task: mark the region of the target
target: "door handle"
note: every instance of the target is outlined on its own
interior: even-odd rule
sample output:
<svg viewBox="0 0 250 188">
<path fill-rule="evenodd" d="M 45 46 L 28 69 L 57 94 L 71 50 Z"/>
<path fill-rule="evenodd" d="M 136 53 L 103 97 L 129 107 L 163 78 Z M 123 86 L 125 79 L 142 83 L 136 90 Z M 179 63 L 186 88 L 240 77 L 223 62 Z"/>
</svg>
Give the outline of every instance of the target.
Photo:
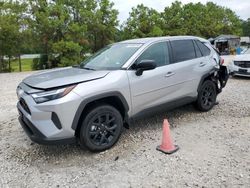
<svg viewBox="0 0 250 188">
<path fill-rule="evenodd" d="M 176 73 L 172 72 L 168 72 L 165 76 L 166 77 L 170 77 L 174 75 Z"/>
<path fill-rule="evenodd" d="M 199 66 L 202 67 L 206 65 L 206 63 L 202 62 L 200 62 Z"/>
</svg>

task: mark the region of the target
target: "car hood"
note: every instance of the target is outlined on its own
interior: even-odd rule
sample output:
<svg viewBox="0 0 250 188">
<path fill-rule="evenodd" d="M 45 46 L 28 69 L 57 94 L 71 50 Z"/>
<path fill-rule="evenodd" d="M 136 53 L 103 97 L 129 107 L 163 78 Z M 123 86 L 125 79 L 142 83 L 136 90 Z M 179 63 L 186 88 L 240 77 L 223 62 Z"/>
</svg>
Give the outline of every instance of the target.
<svg viewBox="0 0 250 188">
<path fill-rule="evenodd" d="M 250 61 L 250 54 L 243 54 L 239 55 L 236 55 L 234 59 L 234 61 Z"/>
<path fill-rule="evenodd" d="M 34 74 L 24 79 L 23 82 L 29 86 L 34 88 L 41 89 L 49 89 L 63 86 L 72 84 L 77 83 L 85 82 L 102 78 L 106 76 L 106 75 L 110 72 L 105 70 L 103 71 L 99 71 L 87 70 L 78 68 L 66 67 L 68 68 L 63 68 L 55 69 Z"/>
</svg>

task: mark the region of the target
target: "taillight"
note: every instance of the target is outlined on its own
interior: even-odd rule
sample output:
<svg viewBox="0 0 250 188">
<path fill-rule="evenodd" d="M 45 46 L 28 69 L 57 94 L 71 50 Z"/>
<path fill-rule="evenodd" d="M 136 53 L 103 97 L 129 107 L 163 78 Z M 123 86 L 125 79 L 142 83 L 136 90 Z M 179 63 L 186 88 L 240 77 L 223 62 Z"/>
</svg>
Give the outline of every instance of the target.
<svg viewBox="0 0 250 188">
<path fill-rule="evenodd" d="M 224 64 L 224 60 L 225 59 L 221 58 L 220 63 L 222 66 Z"/>
</svg>

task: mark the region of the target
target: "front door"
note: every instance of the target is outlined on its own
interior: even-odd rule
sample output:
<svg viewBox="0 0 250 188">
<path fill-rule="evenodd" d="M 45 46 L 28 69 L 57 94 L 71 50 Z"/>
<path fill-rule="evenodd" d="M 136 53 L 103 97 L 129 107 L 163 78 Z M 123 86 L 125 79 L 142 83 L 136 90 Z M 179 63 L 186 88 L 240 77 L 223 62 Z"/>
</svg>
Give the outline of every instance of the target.
<svg viewBox="0 0 250 188">
<path fill-rule="evenodd" d="M 160 42 L 153 44 L 144 51 L 136 61 L 135 64 L 143 60 L 154 60 L 158 66 L 154 70 L 144 71 L 142 75 L 138 77 L 135 73 L 135 70 L 132 69 L 127 71 L 128 76 L 130 84 L 132 102 L 133 110 L 133 115 L 145 109 L 153 107 L 167 102 L 177 96 L 175 95 L 176 91 L 176 81 L 175 74 L 172 69 L 174 65 L 170 63 L 169 50 L 166 42 Z"/>
</svg>

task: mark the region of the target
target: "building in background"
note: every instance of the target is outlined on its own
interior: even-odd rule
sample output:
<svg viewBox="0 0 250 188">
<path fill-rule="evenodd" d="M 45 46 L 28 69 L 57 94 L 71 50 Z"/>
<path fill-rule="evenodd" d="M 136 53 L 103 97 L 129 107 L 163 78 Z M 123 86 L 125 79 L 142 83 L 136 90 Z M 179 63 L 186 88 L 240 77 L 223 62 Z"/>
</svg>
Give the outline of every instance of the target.
<svg viewBox="0 0 250 188">
<path fill-rule="evenodd" d="M 209 39 L 209 40 L 214 46 L 221 54 L 221 55 L 225 55 L 236 54 L 237 47 L 238 48 L 240 48 L 241 40 L 242 39 L 238 36 L 232 35 L 221 35 L 213 39 Z"/>
</svg>

